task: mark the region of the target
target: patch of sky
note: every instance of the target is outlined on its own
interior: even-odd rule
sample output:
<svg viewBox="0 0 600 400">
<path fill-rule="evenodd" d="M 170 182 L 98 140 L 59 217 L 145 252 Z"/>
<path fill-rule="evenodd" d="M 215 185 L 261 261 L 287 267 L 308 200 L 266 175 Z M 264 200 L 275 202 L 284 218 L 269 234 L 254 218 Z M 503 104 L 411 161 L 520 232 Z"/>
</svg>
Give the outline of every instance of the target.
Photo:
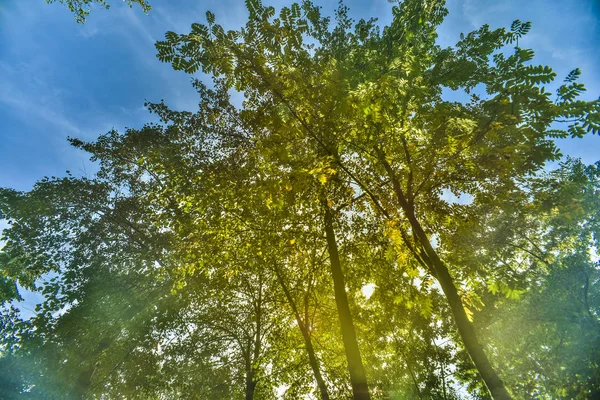
<svg viewBox="0 0 600 400">
<path fill-rule="evenodd" d="M 366 299 L 369 299 L 373 294 L 376 288 L 376 285 L 373 283 L 366 283 L 361 289 L 361 291 L 363 295 Z"/>
<path fill-rule="evenodd" d="M 459 193 L 458 195 L 454 193 L 448 189 L 442 189 L 442 199 L 451 204 L 467 205 L 472 203 L 473 198 L 470 194 L 466 193 Z"/>
</svg>

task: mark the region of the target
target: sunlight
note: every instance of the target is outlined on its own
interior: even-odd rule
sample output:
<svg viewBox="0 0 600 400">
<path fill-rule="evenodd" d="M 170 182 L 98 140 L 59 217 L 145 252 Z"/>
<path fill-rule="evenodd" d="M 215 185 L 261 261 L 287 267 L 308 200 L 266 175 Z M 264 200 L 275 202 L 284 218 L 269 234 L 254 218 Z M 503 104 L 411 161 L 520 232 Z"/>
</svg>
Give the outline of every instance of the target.
<svg viewBox="0 0 600 400">
<path fill-rule="evenodd" d="M 377 286 L 373 283 L 369 283 L 365 285 L 364 285 L 361 290 L 363 295 L 368 299 L 371 297 L 376 287 Z"/>
</svg>

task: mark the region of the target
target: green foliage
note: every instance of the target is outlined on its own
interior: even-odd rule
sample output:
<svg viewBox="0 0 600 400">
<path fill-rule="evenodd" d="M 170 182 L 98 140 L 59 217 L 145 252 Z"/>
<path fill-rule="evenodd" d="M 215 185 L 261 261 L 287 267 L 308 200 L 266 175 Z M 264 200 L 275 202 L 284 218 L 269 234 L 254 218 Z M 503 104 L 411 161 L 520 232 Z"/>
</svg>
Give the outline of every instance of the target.
<svg viewBox="0 0 600 400">
<path fill-rule="evenodd" d="M 105 0 L 46 0 L 47 3 L 53 3 L 57 1 L 67 6 L 68 9 L 74 14 L 75 20 L 79 23 L 85 23 L 86 19 L 89 15 L 93 4 L 95 3 L 101 7 L 108 9 L 111 5 Z M 139 4 L 146 13 L 151 10 L 151 6 L 144 0 L 126 0 L 130 8 L 135 3 Z"/>
<path fill-rule="evenodd" d="M 506 376 L 514 390 L 522 397 L 569 399 L 585 399 L 597 397 L 600 389 L 600 377 L 597 372 L 599 356 L 600 296 L 599 265 L 595 254 L 598 244 L 598 221 L 599 165 L 585 166 L 574 160 L 568 160 L 560 169 L 540 178 L 536 189 L 538 200 L 544 207 L 542 213 L 538 218 L 549 218 L 550 225 L 540 234 L 540 238 L 535 247 L 528 250 L 536 255 L 542 248 L 547 258 L 541 259 L 544 266 L 543 270 L 532 270 L 530 288 L 520 301 L 508 304 L 493 313 L 494 329 L 488 331 L 489 338 L 501 354 L 499 361 L 502 368 L 510 372 Z"/>
<path fill-rule="evenodd" d="M 474 398 L 498 397 L 583 398 L 598 391 L 597 354 L 598 294 L 597 266 L 589 250 L 598 247 L 598 168 L 570 160 L 553 173 L 543 173 L 547 163 L 561 158 L 554 138 L 597 133 L 600 102 L 580 99 L 585 90 L 575 69 L 553 97 L 544 88 L 557 76 L 549 67 L 532 64 L 534 52 L 517 45 L 532 25 L 515 20 L 510 30 L 484 27 L 462 36 L 456 46 L 444 49 L 436 45 L 436 29 L 447 13 L 442 1 L 404 1 L 394 6 L 391 24 L 381 29 L 374 20 L 352 21 L 341 3 L 332 22 L 307 0 L 276 11 L 257 0 L 246 0 L 249 18 L 244 28 L 226 32 L 208 11 L 205 24 L 195 23 L 188 34 L 169 32 L 156 45 L 158 58 L 187 73 L 205 72 L 213 82 L 193 81 L 201 99 L 198 112 L 174 111 L 162 103 L 146 105 L 162 122 L 123 132 L 111 131 L 92 142 L 70 139 L 74 146 L 90 153 L 101 169 L 93 179 L 55 178 L 41 180 L 30 192 L 0 191 L 0 215 L 11 222 L 0 257 L 3 316 L 2 362 L 11 363 L 33 357 L 29 370 L 7 385 L 17 391 L 31 384 L 39 391 L 52 386 L 81 397 L 210 398 L 272 398 L 283 387 L 285 397 L 360 398 L 347 365 L 358 358 L 365 366 L 371 398 L 462 398 L 466 388 Z M 33 319 L 24 322 L 8 302 L 19 297 L 18 286 L 45 291 L 46 298 Z M 445 87 L 479 93 L 464 103 L 446 101 L 441 95 Z M 343 321 L 335 285 L 347 296 L 351 322 Z M 228 93 L 233 89 L 245 94 L 241 109 L 232 105 Z M 355 331 L 359 354 L 350 357 L 348 331 Z M 448 193 L 470 199 L 464 204 L 448 201 Z M 376 287 L 368 300 L 361 292 L 366 283 Z M 27 374 L 45 367 L 43 380 Z M 568 319 L 551 313 L 561 307 Z M 507 385 L 493 385 L 498 374 Z M 549 317 L 538 323 L 536 313 Z"/>
</svg>

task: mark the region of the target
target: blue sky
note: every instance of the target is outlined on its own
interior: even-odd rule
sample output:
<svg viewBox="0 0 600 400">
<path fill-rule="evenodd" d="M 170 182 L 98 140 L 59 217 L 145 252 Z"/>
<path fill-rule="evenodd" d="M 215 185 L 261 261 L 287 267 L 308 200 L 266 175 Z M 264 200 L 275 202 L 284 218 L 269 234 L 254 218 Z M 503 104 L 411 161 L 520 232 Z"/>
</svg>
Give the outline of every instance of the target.
<svg viewBox="0 0 600 400">
<path fill-rule="evenodd" d="M 144 100 L 157 101 L 164 99 L 173 108 L 194 110 L 197 103 L 196 94 L 189 83 L 190 77 L 158 61 L 155 56 L 154 42 L 161 39 L 167 30 L 187 33 L 192 22 L 204 20 L 204 12 L 210 9 L 226 27 L 235 28 L 245 21 L 246 12 L 242 0 L 153 0 L 151 14 L 145 15 L 138 6 L 130 9 L 118 0 L 113 0 L 110 11 L 95 8 L 85 25 L 76 24 L 68 9 L 58 4 L 47 5 L 44 0 L 0 0 L 0 186 L 26 190 L 42 176 L 63 175 L 67 169 L 78 175 L 91 174 L 94 168 L 85 154 L 69 147 L 66 136 L 92 139 L 112 128 L 138 127 L 153 119 L 143 107 Z M 561 78 L 577 66 L 583 70 L 582 80 L 588 87 L 587 99 L 600 96 L 600 7 L 595 0 L 542 1 L 538 0 L 449 0 L 450 14 L 440 29 L 439 43 L 445 46 L 454 44 L 462 31 L 466 33 L 488 22 L 492 27 L 507 26 L 515 19 L 533 21 L 532 31 L 520 45 L 536 49 L 536 62 L 552 66 Z M 353 16 L 358 18 L 376 16 L 383 23 L 390 21 L 390 5 L 387 0 L 347 1 Z M 600 136 L 589 136 L 582 140 L 568 140 L 561 145 L 565 153 L 582 157 L 587 163 L 600 159 Z M 333 11 L 337 1 L 316 1 L 327 12 Z M 276 6 L 287 2 L 264 0 Z"/>
</svg>

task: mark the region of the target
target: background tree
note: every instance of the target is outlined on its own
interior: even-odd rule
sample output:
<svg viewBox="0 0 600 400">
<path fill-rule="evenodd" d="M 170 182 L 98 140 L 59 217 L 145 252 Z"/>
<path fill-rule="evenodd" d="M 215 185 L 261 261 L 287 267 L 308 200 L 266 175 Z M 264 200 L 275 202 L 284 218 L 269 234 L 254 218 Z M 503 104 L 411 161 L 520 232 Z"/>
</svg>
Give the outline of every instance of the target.
<svg viewBox="0 0 600 400">
<path fill-rule="evenodd" d="M 501 351 L 503 368 L 514 372 L 508 375 L 512 386 L 522 396 L 535 395 L 541 398 L 592 398 L 597 395 L 600 386 L 597 370 L 599 356 L 597 350 L 600 312 L 598 303 L 599 269 L 596 251 L 598 244 L 598 164 L 586 166 L 579 161 L 569 159 L 556 170 L 540 177 L 537 183 L 537 200 L 542 206 L 538 219 L 546 219 L 550 222 L 527 251 L 534 255 L 530 260 L 542 265 L 527 272 L 530 283 L 520 301 L 512 302 L 489 313 L 495 328 L 488 331 L 488 337 Z M 517 352 L 529 354 L 526 358 L 518 357 Z"/>
</svg>

